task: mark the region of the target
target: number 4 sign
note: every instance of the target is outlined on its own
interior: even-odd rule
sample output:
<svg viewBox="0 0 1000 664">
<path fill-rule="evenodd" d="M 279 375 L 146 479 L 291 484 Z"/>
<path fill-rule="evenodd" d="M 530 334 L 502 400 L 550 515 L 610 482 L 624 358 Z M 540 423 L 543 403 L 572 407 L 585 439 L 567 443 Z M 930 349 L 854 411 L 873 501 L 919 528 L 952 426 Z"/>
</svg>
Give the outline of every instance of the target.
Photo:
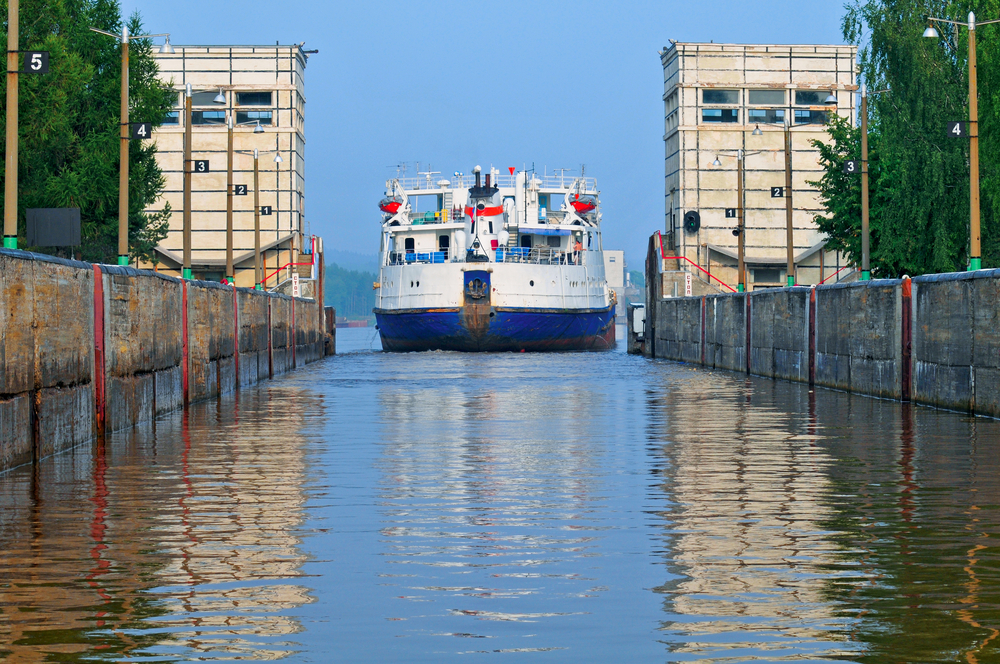
<svg viewBox="0 0 1000 664">
<path fill-rule="evenodd" d="M 947 122 L 947 136 L 955 138 L 967 138 L 967 122 L 963 121 Z"/>
<path fill-rule="evenodd" d="M 152 123 L 131 123 L 131 135 L 133 140 L 142 140 L 151 138 L 152 127 Z"/>
</svg>

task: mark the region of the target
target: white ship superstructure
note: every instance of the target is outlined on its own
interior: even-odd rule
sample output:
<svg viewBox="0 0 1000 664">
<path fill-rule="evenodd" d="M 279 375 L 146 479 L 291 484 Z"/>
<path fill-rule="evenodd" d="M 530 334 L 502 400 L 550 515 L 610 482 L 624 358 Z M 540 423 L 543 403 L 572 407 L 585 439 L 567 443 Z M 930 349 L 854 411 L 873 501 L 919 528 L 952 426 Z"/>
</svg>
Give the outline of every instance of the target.
<svg viewBox="0 0 1000 664">
<path fill-rule="evenodd" d="M 471 177 L 456 172 L 453 179 L 395 178 L 386 183 L 386 196 L 379 204 L 382 213 L 381 263 L 375 312 L 384 348 L 388 350 L 454 349 L 459 350 L 554 350 L 606 349 L 614 345 L 613 296 L 604 276 L 599 195 L 594 178 L 543 175 L 511 169 L 504 175 L 494 169 L 484 175 L 477 165 Z"/>
</svg>

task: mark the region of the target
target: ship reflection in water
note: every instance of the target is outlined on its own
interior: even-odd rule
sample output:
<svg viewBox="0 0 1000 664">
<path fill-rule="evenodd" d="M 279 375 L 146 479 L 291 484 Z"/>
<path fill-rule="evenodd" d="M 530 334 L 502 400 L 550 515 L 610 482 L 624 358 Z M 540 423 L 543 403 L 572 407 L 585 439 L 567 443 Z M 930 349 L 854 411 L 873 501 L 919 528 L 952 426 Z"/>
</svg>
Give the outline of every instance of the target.
<svg viewBox="0 0 1000 664">
<path fill-rule="evenodd" d="M 13 662 L 47 660 L 137 660 L 438 661 L 504 653 L 548 661 L 993 661 L 1000 660 L 999 557 L 993 544 L 1000 520 L 1000 423 L 882 401 L 610 353 L 468 355 L 456 353 L 391 354 L 372 352 L 373 330 L 339 330 L 340 356 L 271 383 L 157 422 L 155 428 L 126 434 L 0 476 L 0 657 Z"/>
</svg>

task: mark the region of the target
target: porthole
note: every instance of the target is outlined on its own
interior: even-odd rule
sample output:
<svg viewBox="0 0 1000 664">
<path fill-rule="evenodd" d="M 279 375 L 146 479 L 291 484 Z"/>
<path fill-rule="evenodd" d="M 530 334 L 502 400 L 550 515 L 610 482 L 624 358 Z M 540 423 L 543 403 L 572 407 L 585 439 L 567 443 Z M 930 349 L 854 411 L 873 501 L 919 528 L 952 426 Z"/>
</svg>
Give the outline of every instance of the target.
<svg viewBox="0 0 1000 664">
<path fill-rule="evenodd" d="M 532 279 L 529 283 L 529 284 L 532 288 L 534 286 L 534 282 Z"/>
<path fill-rule="evenodd" d="M 416 283 L 417 288 L 418 287 L 420 286 L 420 282 L 418 280 Z"/>
<path fill-rule="evenodd" d="M 411 289 L 414 285 L 414 283 L 412 280 L 411 283 Z"/>
</svg>

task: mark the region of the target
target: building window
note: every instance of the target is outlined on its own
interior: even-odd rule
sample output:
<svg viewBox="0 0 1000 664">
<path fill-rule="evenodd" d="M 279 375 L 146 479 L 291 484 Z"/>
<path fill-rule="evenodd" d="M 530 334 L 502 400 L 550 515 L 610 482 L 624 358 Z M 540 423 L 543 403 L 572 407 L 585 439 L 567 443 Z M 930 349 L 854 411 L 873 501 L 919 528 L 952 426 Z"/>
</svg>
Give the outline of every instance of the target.
<svg viewBox="0 0 1000 664">
<path fill-rule="evenodd" d="M 192 106 L 213 106 L 218 107 L 223 105 L 214 101 L 220 92 L 217 90 L 210 92 L 194 92 L 192 95 Z"/>
<path fill-rule="evenodd" d="M 268 110 L 266 111 L 237 111 L 236 119 L 238 124 L 249 123 L 259 121 L 261 125 L 272 125 L 272 111 Z"/>
<path fill-rule="evenodd" d="M 783 124 L 785 119 L 785 109 L 748 109 L 748 122 L 762 124 Z"/>
<path fill-rule="evenodd" d="M 267 92 L 237 92 L 237 106 L 272 106 L 272 92 Z"/>
<path fill-rule="evenodd" d="M 161 124 L 165 125 L 178 125 L 180 112 L 178 111 L 169 111 Z"/>
<path fill-rule="evenodd" d="M 828 116 L 828 112 L 824 111 L 806 110 L 802 110 L 796 109 L 794 112 L 794 120 L 795 124 L 826 124 Z"/>
<path fill-rule="evenodd" d="M 226 111 L 218 110 L 216 111 L 192 111 L 192 125 L 224 125 L 226 122 Z"/>
<path fill-rule="evenodd" d="M 825 105 L 824 101 L 829 94 L 827 91 L 807 90 L 795 90 L 795 105 Z"/>
<path fill-rule="evenodd" d="M 748 104 L 753 105 L 781 105 L 785 104 L 785 90 L 748 90 Z"/>
<path fill-rule="evenodd" d="M 781 282 L 781 269 L 765 268 L 752 269 L 754 283 L 773 284 L 777 284 Z"/>
<path fill-rule="evenodd" d="M 703 91 L 702 100 L 704 104 L 730 104 L 734 105 L 739 103 L 739 90 L 704 89 Z"/>
<path fill-rule="evenodd" d="M 702 123 L 734 123 L 738 122 L 738 109 L 702 109 Z"/>
</svg>

